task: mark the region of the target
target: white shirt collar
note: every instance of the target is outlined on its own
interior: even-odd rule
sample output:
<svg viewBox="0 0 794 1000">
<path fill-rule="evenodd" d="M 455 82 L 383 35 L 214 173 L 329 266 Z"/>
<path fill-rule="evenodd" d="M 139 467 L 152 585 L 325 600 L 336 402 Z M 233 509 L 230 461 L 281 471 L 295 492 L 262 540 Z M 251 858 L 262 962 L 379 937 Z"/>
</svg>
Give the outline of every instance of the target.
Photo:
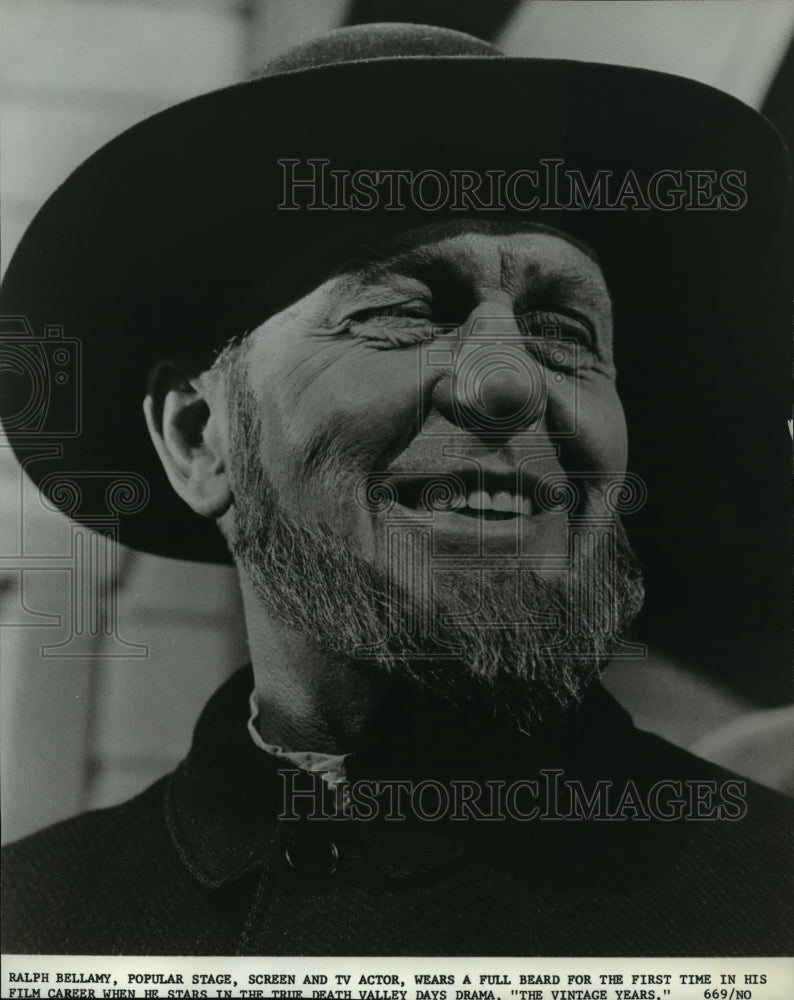
<svg viewBox="0 0 794 1000">
<path fill-rule="evenodd" d="M 248 721 L 248 731 L 255 745 L 260 749 L 274 757 L 286 761 L 303 770 L 310 772 L 322 772 L 322 780 L 332 788 L 341 782 L 346 781 L 346 758 L 351 754 L 339 754 L 335 755 L 312 751 L 285 751 L 282 747 L 267 743 L 263 740 L 258 730 L 259 708 L 253 690 L 249 699 L 251 715 Z"/>
</svg>

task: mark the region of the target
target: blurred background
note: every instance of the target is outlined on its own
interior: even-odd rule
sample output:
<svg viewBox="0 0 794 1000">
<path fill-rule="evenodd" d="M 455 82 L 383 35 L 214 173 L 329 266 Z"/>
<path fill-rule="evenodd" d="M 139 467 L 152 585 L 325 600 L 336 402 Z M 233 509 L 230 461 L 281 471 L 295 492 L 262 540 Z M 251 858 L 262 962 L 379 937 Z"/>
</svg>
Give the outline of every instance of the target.
<svg viewBox="0 0 794 1000">
<path fill-rule="evenodd" d="M 786 0 L 670 0 L 619 2 L 545 0 L 124 0 L 3 0 L 0 27 L 0 199 L 3 271 L 26 227 L 43 201 L 81 161 L 123 129 L 171 104 L 238 81 L 282 50 L 342 25 L 375 21 L 414 21 L 447 25 L 493 41 L 509 55 L 583 59 L 647 67 L 691 77 L 722 89 L 768 114 L 794 147 L 794 4 Z M 170 769 L 188 748 L 193 722 L 213 689 L 248 657 L 233 570 L 168 561 L 77 537 L 64 517 L 46 509 L 0 440 L 0 650 L 3 839 L 7 841 L 82 810 L 121 801 Z M 674 649 L 652 644 L 648 657 L 615 665 L 607 684 L 633 713 L 639 725 L 771 785 L 794 791 L 790 674 L 762 657 L 747 671 L 704 668 L 695 652 L 680 641 Z M 76 538 L 92 559 L 86 594 L 104 593 L 114 628 L 82 619 L 76 564 Z"/>
</svg>

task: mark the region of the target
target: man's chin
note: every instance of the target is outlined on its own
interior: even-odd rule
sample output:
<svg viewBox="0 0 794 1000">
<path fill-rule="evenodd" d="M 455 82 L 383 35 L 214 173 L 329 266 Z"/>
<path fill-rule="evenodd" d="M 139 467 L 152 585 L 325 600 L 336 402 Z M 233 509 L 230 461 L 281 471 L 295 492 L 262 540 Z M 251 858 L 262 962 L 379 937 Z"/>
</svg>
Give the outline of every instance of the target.
<svg viewBox="0 0 794 1000">
<path fill-rule="evenodd" d="M 430 601 L 420 594 L 410 599 L 392 583 L 391 634 L 378 649 L 357 647 L 357 658 L 368 659 L 391 675 L 458 706 L 461 711 L 480 713 L 526 730 L 539 720 L 575 707 L 604 663 L 604 650 L 585 633 L 575 636 L 566 632 L 567 612 L 565 580 L 541 578 L 535 574 L 496 570 L 464 572 L 459 570 L 440 575 Z"/>
<path fill-rule="evenodd" d="M 464 561 L 438 559 L 427 533 L 401 531 L 389 549 L 386 570 L 374 565 L 330 525 L 319 531 L 291 520 L 271 494 L 239 507 L 232 549 L 251 579 L 255 592 L 272 617 L 315 643 L 332 661 L 347 660 L 464 712 L 479 712 L 526 731 L 538 722 L 575 707 L 640 608 L 642 590 L 623 535 L 596 537 L 569 566 L 543 571 L 522 568 L 526 562 L 473 557 Z"/>
</svg>

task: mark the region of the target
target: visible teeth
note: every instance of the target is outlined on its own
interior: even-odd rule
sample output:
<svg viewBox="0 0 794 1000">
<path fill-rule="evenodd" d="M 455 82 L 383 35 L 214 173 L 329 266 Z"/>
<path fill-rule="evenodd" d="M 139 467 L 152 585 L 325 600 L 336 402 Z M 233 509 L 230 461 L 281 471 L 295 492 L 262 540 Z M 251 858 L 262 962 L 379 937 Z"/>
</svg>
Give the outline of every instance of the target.
<svg viewBox="0 0 794 1000">
<path fill-rule="evenodd" d="M 491 501 L 493 510 L 504 512 L 513 512 L 515 508 L 514 499 L 513 495 L 505 491 L 501 491 L 494 494 Z"/>
<path fill-rule="evenodd" d="M 472 491 L 468 497 L 468 505 L 471 509 L 478 510 L 484 510 L 491 509 L 491 497 L 487 492 L 481 491 Z"/>
<path fill-rule="evenodd" d="M 467 498 L 461 498 L 454 501 L 455 509 L 466 506 L 473 510 L 480 511 L 492 510 L 501 513 L 510 513 L 530 515 L 532 511 L 530 499 L 524 499 L 519 495 L 503 490 L 497 492 L 492 495 L 485 491 L 477 490 L 469 493 Z"/>
</svg>

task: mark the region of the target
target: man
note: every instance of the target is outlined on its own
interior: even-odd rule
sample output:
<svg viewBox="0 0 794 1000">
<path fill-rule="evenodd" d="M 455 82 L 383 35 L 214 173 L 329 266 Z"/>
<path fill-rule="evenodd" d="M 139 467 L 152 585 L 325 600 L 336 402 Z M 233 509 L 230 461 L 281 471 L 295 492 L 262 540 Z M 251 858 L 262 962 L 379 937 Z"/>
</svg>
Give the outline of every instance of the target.
<svg viewBox="0 0 794 1000">
<path fill-rule="evenodd" d="M 613 311 L 623 316 L 631 393 L 647 391 L 649 366 L 695 357 L 739 344 L 735 320 L 773 269 L 786 179 L 785 156 L 772 129 L 750 110 L 708 88 L 638 70 L 504 58 L 484 42 L 435 28 L 376 26 L 333 34 L 281 58 L 260 79 L 186 103 L 126 132 L 79 169 L 36 219 L 8 270 L 3 311 L 28 315 L 34 328 L 49 315 L 82 338 L 86 355 L 85 432 L 56 465 L 30 463 L 30 473 L 56 497 L 59 470 L 89 470 L 82 500 L 105 470 L 130 469 L 152 495 L 121 527 L 131 545 L 184 558 L 236 560 L 245 607 L 252 663 L 215 694 L 198 723 L 191 753 L 175 772 L 127 804 L 69 821 L 8 848 L 4 868 L 4 950 L 87 954 L 283 954 L 674 955 L 783 953 L 789 898 L 782 875 L 789 804 L 638 730 L 596 681 L 610 657 L 629 651 L 643 586 L 619 516 L 643 504 L 643 482 L 627 472 L 627 427 L 617 390 Z M 690 415 L 706 414 L 733 377 L 726 366 L 691 393 Z M 664 332 L 658 313 L 680 320 L 662 358 L 652 357 L 648 331 Z M 740 378 L 757 389 L 766 366 L 750 356 Z M 653 408 L 641 430 L 648 440 L 668 416 Z M 709 335 L 696 325 L 714 311 L 726 324 Z M 778 412 L 748 406 L 760 427 Z M 143 395 L 148 440 L 135 412 Z M 70 515 L 87 516 L 72 495 Z"/>
</svg>

